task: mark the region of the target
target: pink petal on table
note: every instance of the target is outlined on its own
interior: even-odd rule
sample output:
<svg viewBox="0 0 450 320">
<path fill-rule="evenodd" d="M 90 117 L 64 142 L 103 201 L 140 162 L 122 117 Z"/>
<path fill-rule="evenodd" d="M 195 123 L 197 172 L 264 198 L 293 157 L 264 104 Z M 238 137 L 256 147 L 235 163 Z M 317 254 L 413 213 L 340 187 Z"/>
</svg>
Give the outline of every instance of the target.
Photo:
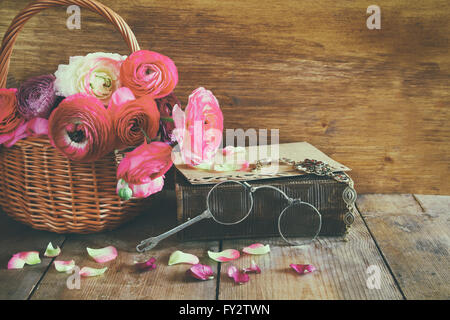
<svg viewBox="0 0 450 320">
<path fill-rule="evenodd" d="M 291 267 L 299 274 L 303 274 L 312 272 L 316 271 L 316 269 L 313 265 L 307 264 L 290 264 L 290 268 Z"/>
<path fill-rule="evenodd" d="M 110 246 L 103 248 L 99 249 L 95 249 L 87 248 L 88 253 L 96 262 L 100 263 L 104 263 L 113 260 L 117 257 L 118 253 L 116 248 L 112 246 Z"/>
<path fill-rule="evenodd" d="M 171 254 L 168 264 L 169 266 L 172 265 L 181 263 L 185 263 L 194 265 L 199 264 L 199 258 L 193 254 L 185 253 L 181 251 L 177 250 Z"/>
<path fill-rule="evenodd" d="M 79 274 L 80 276 L 85 277 L 89 277 L 101 275 L 108 269 L 107 267 L 100 269 L 93 268 L 89 267 L 84 267 L 80 270 Z"/>
<path fill-rule="evenodd" d="M 193 266 L 187 271 L 188 274 L 197 279 L 202 280 L 207 280 L 214 279 L 214 274 L 212 269 L 211 266 L 199 264 L 197 264 Z"/>
<path fill-rule="evenodd" d="M 269 252 L 270 252 L 270 246 L 268 245 L 264 245 L 260 243 L 256 243 L 244 248 L 243 249 L 242 251 L 247 254 L 258 255 L 265 254 Z"/>
<path fill-rule="evenodd" d="M 55 260 L 54 263 L 55 269 L 59 272 L 67 272 L 72 270 L 75 266 L 75 262 L 74 260 L 66 261 Z"/>
<path fill-rule="evenodd" d="M 137 263 L 135 263 L 135 266 L 141 271 L 145 271 L 152 270 L 156 268 L 156 266 L 155 261 L 156 263 L 156 258 L 152 257 L 150 259 L 145 262 Z"/>
<path fill-rule="evenodd" d="M 14 254 L 12 258 L 9 261 L 7 267 L 9 269 L 21 269 L 24 267 L 25 263 L 25 261 L 19 257 L 19 254 Z"/>
<path fill-rule="evenodd" d="M 245 283 L 249 281 L 249 277 L 248 274 L 239 271 L 236 266 L 230 265 L 227 271 L 228 276 L 233 279 L 234 279 L 235 283 L 241 284 Z"/>
<path fill-rule="evenodd" d="M 41 261 L 39 257 L 39 252 L 35 251 L 30 251 L 28 252 L 20 252 L 13 255 L 13 257 L 9 260 L 8 265 L 8 269 L 22 269 L 25 264 L 32 265 L 39 264 Z"/>
<path fill-rule="evenodd" d="M 229 261 L 234 260 L 240 257 L 240 252 L 234 249 L 228 249 L 220 252 L 216 252 L 208 251 L 208 256 L 212 259 L 219 262 L 225 262 Z"/>
<path fill-rule="evenodd" d="M 39 252 L 35 251 L 29 251 L 27 252 L 23 252 L 19 253 L 19 257 L 24 260 L 26 264 L 31 265 L 39 264 L 41 261 L 39 257 Z"/>
<path fill-rule="evenodd" d="M 257 274 L 261 273 L 261 270 L 257 264 L 256 266 L 256 264 L 252 259 L 251 266 L 249 268 L 245 268 L 243 269 L 244 273 L 257 273 Z"/>
</svg>

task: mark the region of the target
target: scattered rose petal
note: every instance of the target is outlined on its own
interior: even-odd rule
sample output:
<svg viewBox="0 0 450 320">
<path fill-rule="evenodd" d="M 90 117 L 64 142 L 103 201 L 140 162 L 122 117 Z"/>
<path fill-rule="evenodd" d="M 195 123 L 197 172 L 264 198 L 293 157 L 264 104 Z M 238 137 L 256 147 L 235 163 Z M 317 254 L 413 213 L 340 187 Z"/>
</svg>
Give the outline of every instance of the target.
<svg viewBox="0 0 450 320">
<path fill-rule="evenodd" d="M 168 264 L 169 266 L 172 265 L 181 263 L 185 263 L 194 265 L 199 264 L 199 258 L 193 254 L 185 253 L 181 251 L 177 250 L 171 254 Z"/>
<path fill-rule="evenodd" d="M 80 276 L 85 277 L 90 277 L 102 275 L 108 268 L 107 267 L 100 269 L 93 268 L 89 267 L 84 267 L 80 270 L 79 274 Z"/>
<path fill-rule="evenodd" d="M 208 251 L 208 256 L 212 259 L 218 262 L 224 262 L 234 260 L 240 257 L 240 252 L 234 249 L 228 249 L 220 252 L 216 252 Z"/>
<path fill-rule="evenodd" d="M 12 258 L 9 260 L 7 268 L 10 269 L 21 269 L 24 267 L 25 263 L 26 262 L 22 259 L 18 257 L 20 256 L 18 254 L 14 254 Z"/>
<path fill-rule="evenodd" d="M 75 261 L 73 260 L 67 261 L 63 261 L 55 260 L 54 263 L 55 269 L 59 272 L 67 272 L 72 270 L 75 266 Z"/>
<path fill-rule="evenodd" d="M 44 256 L 49 257 L 54 257 L 58 256 L 61 252 L 61 250 L 58 245 L 55 249 L 53 246 L 51 242 L 49 242 L 49 243 L 44 254 Z"/>
<path fill-rule="evenodd" d="M 312 272 L 316 271 L 316 269 L 313 265 L 307 264 L 290 264 L 290 268 L 291 267 L 299 274 L 303 274 Z"/>
<path fill-rule="evenodd" d="M 110 246 L 103 248 L 99 249 L 95 249 L 87 248 L 88 253 L 96 262 L 100 263 L 104 263 L 113 260 L 117 257 L 117 252 L 116 248 L 112 246 Z"/>
<path fill-rule="evenodd" d="M 193 266 L 188 270 L 188 274 L 189 274 L 193 277 L 200 280 L 207 280 L 214 279 L 214 274 L 212 268 L 208 265 L 197 264 Z"/>
<path fill-rule="evenodd" d="M 39 264 L 41 261 L 39 257 L 39 253 L 36 251 L 30 251 L 28 252 L 21 252 L 14 254 L 12 258 L 9 260 L 8 265 L 8 269 L 22 269 L 25 264 L 32 265 Z"/>
<path fill-rule="evenodd" d="M 243 249 L 242 251 L 247 254 L 258 255 L 260 255 L 265 254 L 270 252 L 270 246 L 268 245 L 264 245 L 260 243 L 256 243 L 244 248 Z"/>
<path fill-rule="evenodd" d="M 156 259 L 157 258 L 151 257 L 150 259 L 145 262 L 137 263 L 135 263 L 136 268 L 140 270 L 141 271 L 145 271 L 152 270 L 156 268 L 156 263 L 155 265 Z"/>
<path fill-rule="evenodd" d="M 231 265 L 228 269 L 227 272 L 228 276 L 233 279 L 234 279 L 235 283 L 241 284 L 245 283 L 249 281 L 249 275 L 244 272 L 240 272 L 235 266 Z"/>
<path fill-rule="evenodd" d="M 257 273 L 257 274 L 261 273 L 261 270 L 257 264 L 256 266 L 256 264 L 252 259 L 251 266 L 249 268 L 245 268 L 243 269 L 244 273 Z"/>
</svg>

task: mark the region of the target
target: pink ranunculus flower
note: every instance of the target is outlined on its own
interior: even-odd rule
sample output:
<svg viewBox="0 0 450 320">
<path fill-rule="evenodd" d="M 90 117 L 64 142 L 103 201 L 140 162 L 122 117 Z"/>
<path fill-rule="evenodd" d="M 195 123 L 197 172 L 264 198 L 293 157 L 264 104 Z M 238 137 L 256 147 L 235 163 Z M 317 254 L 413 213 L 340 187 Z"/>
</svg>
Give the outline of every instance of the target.
<svg viewBox="0 0 450 320">
<path fill-rule="evenodd" d="M 68 65 L 59 65 L 58 69 L 55 73 L 55 87 L 57 95 L 67 97 L 79 93 L 83 93 L 92 95 L 101 100 L 104 105 L 108 105 L 110 99 L 113 92 L 121 86 L 120 81 L 120 69 L 122 64 L 126 57 L 118 54 L 110 53 L 97 52 L 91 53 L 85 56 L 79 56 L 71 57 Z"/>
<path fill-rule="evenodd" d="M 155 99 L 164 97 L 171 93 L 177 84 L 178 80 L 178 71 L 173 61 L 168 57 L 156 52 L 145 50 L 140 50 L 133 53 L 125 60 L 121 66 L 120 75 L 120 79 L 123 86 L 130 88 L 136 97 L 148 95 Z"/>
<path fill-rule="evenodd" d="M 127 200 L 132 197 L 139 198 L 145 198 L 162 190 L 164 185 L 164 176 L 156 178 L 147 183 L 143 184 L 128 184 L 125 180 L 121 179 L 118 181 L 116 191 L 117 193 L 122 199 Z M 124 193 L 120 190 L 128 188 L 130 193 L 128 194 L 126 189 Z"/>
<path fill-rule="evenodd" d="M 120 163 L 117 172 L 118 183 L 117 192 L 121 196 L 120 190 L 127 187 L 131 189 L 133 197 L 145 198 L 154 193 L 161 191 L 164 184 L 164 174 L 169 170 L 172 165 L 171 154 L 172 149 L 168 144 L 161 142 L 152 142 L 149 144 L 145 143 L 128 153 Z"/>
<path fill-rule="evenodd" d="M 156 178 L 145 184 L 128 184 L 131 189 L 133 193 L 133 197 L 140 198 L 146 198 L 151 195 L 161 191 L 163 189 L 164 183 L 164 176 L 163 176 Z"/>
<path fill-rule="evenodd" d="M 178 105 L 175 106 L 172 113 L 175 125 L 174 135 L 177 140 L 184 163 L 194 166 L 204 163 L 211 162 L 216 154 L 222 142 L 223 128 L 223 115 L 218 101 L 212 92 L 201 87 L 193 92 L 189 97 L 189 101 L 184 113 Z"/>
</svg>

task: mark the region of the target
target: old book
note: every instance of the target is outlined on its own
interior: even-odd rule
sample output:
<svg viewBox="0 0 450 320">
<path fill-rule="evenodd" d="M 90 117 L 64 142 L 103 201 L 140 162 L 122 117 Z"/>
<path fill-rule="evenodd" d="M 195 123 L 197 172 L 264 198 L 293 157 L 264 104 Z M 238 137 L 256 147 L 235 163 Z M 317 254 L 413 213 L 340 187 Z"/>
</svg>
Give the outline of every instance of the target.
<svg viewBox="0 0 450 320">
<path fill-rule="evenodd" d="M 175 178 L 175 188 L 177 199 L 177 217 L 180 224 L 204 212 L 207 208 L 206 200 L 209 192 L 215 184 L 227 180 L 247 181 L 254 187 L 269 185 L 280 189 L 291 198 L 299 199 L 312 205 L 320 212 L 322 225 L 320 231 L 320 235 L 327 236 L 335 236 L 344 235 L 353 221 L 353 213 L 351 209 L 356 196 L 347 183 L 337 181 L 331 177 L 304 173 L 287 166 L 270 175 L 255 173 L 229 172 L 225 173 L 210 172 L 192 169 L 178 163 Z M 205 219 L 183 230 L 178 236 L 182 239 L 197 240 L 270 237 L 279 235 L 278 220 L 280 214 L 288 204 L 286 200 L 281 193 L 268 189 L 260 189 L 253 196 L 253 206 L 251 214 L 241 223 L 234 225 L 222 225 L 217 223 L 212 219 Z M 307 157 L 331 163 L 336 172 L 351 170 L 328 157 L 317 149 L 305 142 L 280 145 L 280 157 L 288 157 L 295 161 L 304 161 Z M 311 210 L 306 210 L 301 221 L 295 220 L 297 225 L 291 226 L 295 236 L 311 236 L 315 232 L 318 220 Z M 241 188 L 237 185 L 232 185 L 228 188 L 236 188 L 236 193 L 231 192 L 219 194 L 211 199 L 209 207 L 220 208 L 228 203 L 237 203 Z"/>
</svg>

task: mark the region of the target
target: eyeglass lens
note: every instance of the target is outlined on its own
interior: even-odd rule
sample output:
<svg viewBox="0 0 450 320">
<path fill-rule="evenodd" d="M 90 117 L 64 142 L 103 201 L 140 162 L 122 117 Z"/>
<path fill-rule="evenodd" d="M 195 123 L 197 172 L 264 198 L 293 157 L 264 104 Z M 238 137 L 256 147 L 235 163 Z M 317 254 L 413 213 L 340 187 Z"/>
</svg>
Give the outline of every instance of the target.
<svg viewBox="0 0 450 320">
<path fill-rule="evenodd" d="M 238 223 L 244 220 L 251 212 L 253 205 L 253 198 L 249 188 L 244 185 L 244 184 L 237 181 L 225 181 L 214 186 L 210 191 L 207 198 L 207 206 L 214 220 L 219 223 L 229 225 Z"/>
<path fill-rule="evenodd" d="M 297 201 L 286 207 L 281 213 L 279 217 L 278 226 L 280 234 L 287 242 L 293 245 L 300 245 L 309 243 L 317 236 L 320 231 L 322 222 L 320 213 L 318 212 L 316 208 L 305 202 Z"/>
</svg>

